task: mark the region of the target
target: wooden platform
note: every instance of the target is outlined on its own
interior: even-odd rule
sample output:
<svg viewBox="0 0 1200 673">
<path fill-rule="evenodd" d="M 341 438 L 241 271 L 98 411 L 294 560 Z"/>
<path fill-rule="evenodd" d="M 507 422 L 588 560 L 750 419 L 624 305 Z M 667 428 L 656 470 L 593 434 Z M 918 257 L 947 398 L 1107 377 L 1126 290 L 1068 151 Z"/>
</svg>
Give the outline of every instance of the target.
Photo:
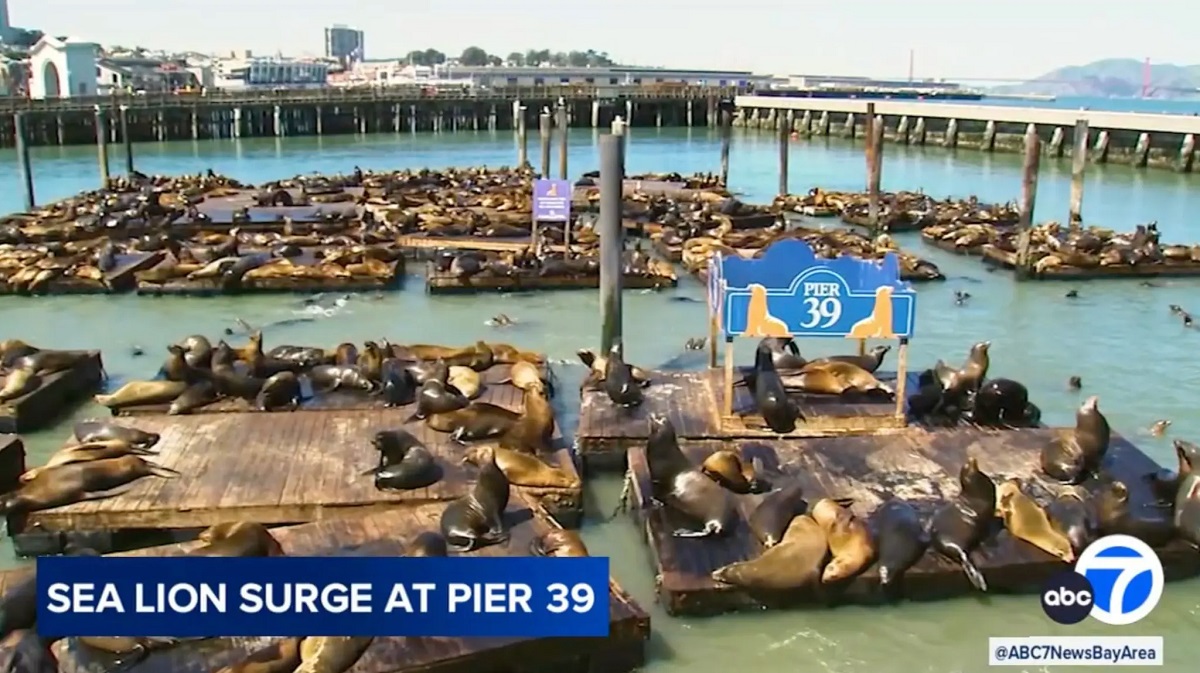
<svg viewBox="0 0 1200 673">
<path fill-rule="evenodd" d="M 610 584 L 610 635 L 606 638 L 459 638 L 399 637 L 377 638 L 351 672 L 358 673 L 507 673 L 514 671 L 557 671 L 563 673 L 627 673 L 645 664 L 644 648 L 650 632 L 650 617 L 613 580 Z M 426 530 L 436 530 L 442 505 L 426 505 L 413 509 L 384 512 L 363 517 L 322 522 L 277 529 L 273 532 L 288 555 L 336 555 L 358 547 L 375 555 L 402 554 L 403 542 Z M 272 642 L 274 638 L 228 638 L 187 644 L 153 653 L 135 668 L 140 673 L 211 673 Z M 473 554 L 481 556 L 526 556 L 533 536 L 554 525 L 532 512 L 522 498 L 514 498 L 507 512 L 513 534 L 508 544 L 489 547 Z M 63 673 L 93 673 L 111 664 L 111 658 L 68 639 L 54 646 Z M 181 552 L 195 543 L 143 549 L 133 555 L 168 555 Z"/>
<path fill-rule="evenodd" d="M 854 498 L 853 512 L 866 520 L 886 498 L 908 500 L 927 520 L 942 499 L 958 494 L 957 473 L 969 454 L 978 458 L 982 469 L 998 482 L 1015 476 L 1032 485 L 1028 492 L 1044 504 L 1063 488 L 1040 478 L 1039 449 L 1054 434 L 1054 429 L 997 430 L 963 429 L 929 431 L 914 429 L 901 434 L 777 441 L 686 442 L 682 448 L 697 463 L 718 448 L 734 448 L 747 458 L 760 457 L 769 469 L 781 469 L 787 477 L 772 477 L 773 485 L 799 478 L 809 504 L 823 497 Z M 830 588 L 824 596 L 799 595 L 784 602 L 715 583 L 710 572 L 727 564 L 757 557 L 763 550 L 745 522 L 760 496 L 739 496 L 740 517 L 732 533 L 724 538 L 680 539 L 670 534 L 678 526 L 668 511 L 647 507 L 650 492 L 649 475 L 642 447 L 629 450 L 629 467 L 634 480 L 632 508 L 640 526 L 644 526 L 657 578 L 659 600 L 672 615 L 705 615 L 740 609 L 850 603 L 875 603 L 883 600 L 876 567 L 872 567 L 842 588 Z M 1049 576 L 1069 566 L 1001 530 L 971 556 L 985 576 L 992 593 L 1037 593 Z M 904 575 L 904 596 L 913 600 L 934 600 L 973 592 L 961 568 L 930 551 Z M 1128 484 L 1134 508 L 1154 498 L 1141 476 L 1160 467 L 1126 440 L 1114 434 L 1108 453 L 1107 472 Z M 1200 557 L 1192 547 L 1178 541 L 1158 551 L 1170 580 L 1200 575 Z"/>
<path fill-rule="evenodd" d="M 81 535 L 110 551 L 115 545 L 110 536 L 128 530 L 170 530 L 202 528 L 219 521 L 244 520 L 270 524 L 293 524 L 366 514 L 455 499 L 468 492 L 477 474 L 473 467 L 460 465 L 465 449 L 419 421 L 404 426 L 410 410 L 323 410 L 306 413 L 232 413 L 191 416 L 147 416 L 128 419 L 122 423 L 162 434 L 154 462 L 183 473 L 179 479 L 142 478 L 124 495 L 30 513 L 24 522 L 11 516 L 8 528 L 19 551 L 47 549 Z M 413 433 L 433 452 L 444 472 L 442 480 L 425 489 L 406 491 L 381 491 L 375 488 L 372 477 L 360 474 L 378 462 L 369 439 L 376 431 L 403 427 Z M 515 488 L 529 495 L 565 526 L 578 526 L 582 515 L 582 480 L 576 488 Z M 578 476 L 570 451 L 562 447 L 546 458 L 566 473 Z"/>
<path fill-rule="evenodd" d="M 945 252 L 962 256 L 982 256 L 984 245 L 969 247 L 962 247 L 955 245 L 954 240 L 943 240 L 929 235 L 922 231 L 921 235 L 921 239 L 924 244 L 934 247 Z"/>
<path fill-rule="evenodd" d="M 517 252 L 528 248 L 532 242 L 531 236 L 511 237 L 453 236 L 429 236 L 425 234 L 409 234 L 397 238 L 397 245 L 409 250 L 431 250 L 435 249 L 470 250 L 502 252 Z"/>
<path fill-rule="evenodd" d="M 431 261 L 426 269 L 426 289 L 429 294 L 469 294 L 489 292 L 527 292 L 580 289 L 599 289 L 600 275 L 542 277 L 533 273 L 523 276 L 473 276 L 465 280 L 449 272 L 438 272 Z M 677 279 L 673 273 L 669 276 L 640 274 L 626 274 L 621 281 L 623 289 L 669 288 L 677 286 Z"/>
<path fill-rule="evenodd" d="M 326 278 L 288 277 L 247 279 L 243 285 L 233 292 L 225 290 L 218 279 L 199 279 L 195 280 L 179 279 L 165 283 L 137 282 L 137 294 L 149 296 L 211 296 L 235 294 L 299 293 L 334 292 L 367 292 L 395 288 L 404 275 L 404 261 L 392 262 L 390 276 L 378 278 L 372 277 Z"/>
<path fill-rule="evenodd" d="M 583 391 L 576 440 L 578 453 L 588 468 L 622 469 L 627 448 L 645 443 L 648 436 L 647 419 L 651 413 L 663 414 L 673 422 L 680 437 L 701 440 L 749 439 L 754 438 L 776 439 L 780 436 L 768 430 L 756 412 L 751 392 L 744 385 L 735 386 L 734 417 L 722 422 L 724 377 L 723 368 L 690 372 L 652 372 L 651 386 L 645 390 L 645 402 L 637 408 L 624 410 L 614 406 L 603 391 Z M 793 394 L 807 420 L 786 437 L 810 437 L 899 431 L 905 423 L 895 416 L 895 402 L 891 400 L 799 394 Z M 878 372 L 880 380 L 894 386 L 895 373 Z M 907 390 L 915 392 L 917 374 L 910 373 Z M 735 372 L 735 383 L 741 379 Z"/>
<path fill-rule="evenodd" d="M 1031 278 L 1037 280 L 1071 280 L 1075 281 L 1122 278 L 1181 277 L 1200 277 L 1200 262 L 1163 262 L 1150 264 L 1126 265 L 1119 265 L 1090 268 L 1067 266 L 1054 267 L 1039 274 L 1031 274 Z M 1011 270 L 1016 268 L 1016 254 L 987 244 L 982 250 L 983 263 Z"/>
<path fill-rule="evenodd" d="M 50 424 L 61 414 L 77 402 L 98 390 L 104 378 L 103 366 L 100 351 L 90 351 L 91 356 L 78 367 L 46 376 L 39 388 L 21 397 L 0 404 L 0 432 L 25 432 L 41 428 Z M 5 377 L 0 374 L 0 386 Z"/>
</svg>

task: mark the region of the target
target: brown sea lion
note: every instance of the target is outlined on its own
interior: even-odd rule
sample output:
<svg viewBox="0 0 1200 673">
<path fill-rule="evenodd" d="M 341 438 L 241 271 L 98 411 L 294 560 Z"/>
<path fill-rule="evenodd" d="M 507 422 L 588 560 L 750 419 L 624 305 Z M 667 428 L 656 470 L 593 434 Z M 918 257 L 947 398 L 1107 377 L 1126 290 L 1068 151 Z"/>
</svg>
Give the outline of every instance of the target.
<svg viewBox="0 0 1200 673">
<path fill-rule="evenodd" d="M 183 347 L 176 344 L 172 344 L 167 347 L 168 355 L 161 368 L 160 373 L 163 379 L 170 381 L 176 381 L 189 382 L 194 379 L 192 369 L 188 364 L 186 358 L 186 351 Z"/>
<path fill-rule="evenodd" d="M 278 640 L 250 654 L 242 660 L 219 669 L 216 673 L 293 673 L 301 663 L 300 652 L 300 644 L 302 639 L 298 637 L 290 637 Z"/>
<path fill-rule="evenodd" d="M 781 541 L 768 549 L 755 559 L 733 563 L 714 570 L 711 575 L 712 579 L 722 583 L 759 591 L 790 591 L 814 585 L 819 583 L 829 550 L 823 529 L 811 516 L 805 514 L 796 517 L 791 521 Z"/>
<path fill-rule="evenodd" d="M 354 344 L 350 343 L 341 343 L 336 347 L 333 364 L 343 366 L 353 366 L 357 364 L 359 359 L 359 355 L 358 350 Z"/>
<path fill-rule="evenodd" d="M 447 383 L 449 375 L 449 368 L 443 360 L 436 360 L 432 361 L 420 361 L 406 365 L 406 369 L 418 386 L 424 385 L 425 382 L 432 380 L 444 385 Z"/>
<path fill-rule="evenodd" d="M 254 557 L 283 556 L 284 552 L 280 544 L 262 524 L 250 522 L 234 522 L 218 524 L 205 531 L 206 536 L 202 533 L 201 539 L 203 544 L 186 552 L 186 556 L 229 557 Z"/>
<path fill-rule="evenodd" d="M 323 636 L 319 637 L 306 637 L 301 641 L 300 650 L 301 663 L 293 673 L 345 673 L 361 658 L 373 641 L 374 637 L 356 637 Z"/>
<path fill-rule="evenodd" d="M 4 378 L 3 386 L 0 390 L 0 403 L 5 403 L 22 397 L 38 389 L 43 383 L 42 378 L 29 369 L 22 368 L 10 371 Z"/>
<path fill-rule="evenodd" d="M 0 368 L 9 368 L 18 359 L 27 355 L 40 351 L 40 349 L 29 344 L 19 339 L 9 339 L 0 341 Z"/>
<path fill-rule="evenodd" d="M 796 387 L 810 393 L 841 394 L 849 392 L 863 394 L 878 392 L 887 395 L 894 395 L 894 390 L 877 379 L 874 375 L 858 366 L 847 362 L 829 361 L 825 362 L 811 362 L 802 367 L 797 377 L 789 376 L 787 382 L 789 388 Z M 830 383 L 830 379 L 823 375 L 829 375 L 835 383 Z M 799 385 L 792 382 L 799 378 Z"/>
<path fill-rule="evenodd" d="M 553 408 L 544 391 L 537 388 L 531 388 L 523 395 L 524 405 L 522 414 L 499 439 L 499 445 L 503 448 L 526 453 L 537 453 L 551 450 L 556 420 Z"/>
<path fill-rule="evenodd" d="M 578 349 L 577 355 L 582 363 L 589 368 L 590 372 L 584 383 L 584 389 L 597 386 L 604 381 L 608 358 L 596 354 L 592 349 Z M 635 365 L 629 365 L 628 369 L 632 379 L 642 387 L 649 387 L 651 380 L 651 373 Z"/>
<path fill-rule="evenodd" d="M 202 380 L 192 384 L 169 405 L 167 415 L 185 415 L 214 402 L 220 398 L 213 381 Z"/>
<path fill-rule="evenodd" d="M 1053 524 L 1046 510 L 1022 491 L 1019 481 L 1010 479 L 1000 484 L 997 489 L 996 513 L 1003 521 L 1005 527 L 1012 536 L 1068 563 L 1074 562 L 1075 556 L 1071 542 L 1067 535 Z"/>
<path fill-rule="evenodd" d="M 522 350 L 508 344 L 488 342 L 487 345 L 492 351 L 496 363 L 505 364 L 515 364 L 519 362 L 525 362 L 539 366 L 544 365 L 545 359 L 542 355 L 535 352 Z"/>
<path fill-rule="evenodd" d="M 585 544 L 577 532 L 560 528 L 554 528 L 536 537 L 530 542 L 530 553 L 535 556 L 552 557 L 588 557 L 589 553 Z"/>
<path fill-rule="evenodd" d="M 1099 471 L 1111 440 L 1111 430 L 1106 417 L 1099 411 L 1097 395 L 1086 399 L 1077 411 L 1075 429 L 1068 434 L 1056 436 L 1048 440 L 1041 450 L 1041 468 L 1046 475 L 1062 483 L 1077 485 Z"/>
<path fill-rule="evenodd" d="M 167 404 L 181 395 L 188 387 L 188 383 L 181 380 L 155 380 L 151 381 L 132 381 L 124 385 L 112 394 L 97 394 L 92 398 L 96 403 L 106 407 L 115 412 L 122 409 L 133 407 Z"/>
<path fill-rule="evenodd" d="M 734 493 L 742 494 L 759 493 L 765 492 L 768 488 L 767 484 L 756 474 L 757 471 L 752 464 L 747 465 L 735 451 L 727 450 L 718 450 L 708 456 L 701 465 L 701 470 L 704 474 Z"/>
<path fill-rule="evenodd" d="M 751 531 L 766 549 L 779 543 L 793 518 L 806 513 L 807 503 L 803 497 L 803 488 L 800 481 L 793 480 L 782 487 L 765 495 L 751 513 L 748 522 Z"/>
<path fill-rule="evenodd" d="M 247 344 L 233 349 L 236 359 L 251 365 L 257 360 L 262 360 L 265 356 L 263 348 L 263 335 L 261 330 L 253 330 L 249 335 Z"/>
<path fill-rule="evenodd" d="M 12 365 L 13 369 L 26 369 L 31 371 L 35 374 L 46 375 L 62 371 L 73 369 L 92 357 L 92 352 L 79 350 L 41 350 L 16 359 Z"/>
<path fill-rule="evenodd" d="M 832 558 L 824 570 L 822 576 L 822 583 L 830 583 L 852 578 L 867 568 L 874 560 L 876 552 L 874 543 L 866 524 L 852 514 L 849 509 L 831 499 L 826 498 L 818 501 L 811 509 L 811 516 L 821 527 L 828 542 Z"/>
<path fill-rule="evenodd" d="M 463 408 L 447 412 L 431 414 L 425 419 L 428 427 L 437 431 L 450 433 L 452 441 L 461 442 L 497 437 L 509 431 L 520 418 L 520 414 L 494 404 L 479 402 L 472 402 Z"/>
<path fill-rule="evenodd" d="M 528 391 L 532 389 L 548 390 L 546 382 L 542 377 L 540 366 L 527 362 L 517 362 L 511 366 L 509 377 L 501 383 L 507 382 L 523 391 Z"/>
<path fill-rule="evenodd" d="M 131 489 L 134 481 L 142 477 L 155 476 L 162 478 L 176 478 L 181 476 L 177 471 L 148 462 L 138 456 L 128 455 L 123 457 L 57 466 L 43 471 L 32 480 L 23 484 L 0 500 L 0 514 L 19 514 L 51 508 L 83 501 L 94 500 L 117 496 Z"/>
<path fill-rule="evenodd" d="M 82 443 L 98 441 L 119 440 L 125 441 L 139 448 L 148 448 L 157 444 L 161 437 L 158 433 L 145 431 L 138 428 L 121 425 L 111 421 L 105 421 L 92 419 L 78 422 L 73 427 L 73 434 L 76 440 Z"/>
<path fill-rule="evenodd" d="M 448 367 L 447 383 L 455 388 L 466 398 L 472 400 L 478 398 L 482 391 L 483 385 L 480 373 L 468 367 L 454 365 Z"/>
<path fill-rule="evenodd" d="M 448 555 L 447 543 L 440 533 L 429 531 L 424 531 L 413 538 L 405 547 L 405 557 L 444 557 Z"/>
<path fill-rule="evenodd" d="M 872 348 L 868 353 L 861 355 L 838 355 L 812 360 L 807 364 L 822 364 L 832 362 L 840 362 L 852 364 L 869 373 L 874 373 L 881 366 L 885 356 L 890 351 L 891 346 L 881 345 Z"/>
<path fill-rule="evenodd" d="M 16 630 L 34 628 L 36 622 L 38 597 L 36 571 L 31 567 L 29 572 L 20 573 L 14 572 L 15 579 L 8 583 L 4 592 L 0 597 L 0 636 L 6 636 Z"/>
<path fill-rule="evenodd" d="M 554 467 L 531 455 L 498 447 L 491 448 L 492 458 L 511 484 L 516 486 L 550 488 L 577 488 L 581 485 L 579 479 L 559 468 Z M 468 449 L 461 462 L 478 466 L 481 462 L 488 459 L 483 455 L 483 446 L 477 445 Z"/>
<path fill-rule="evenodd" d="M 293 411 L 299 408 L 302 398 L 302 392 L 299 378 L 292 372 L 285 371 L 274 374 L 264 381 L 255 399 L 256 408 L 261 411 L 273 411 L 282 410 Z"/>
<path fill-rule="evenodd" d="M 504 518 L 510 495 L 510 484 L 495 460 L 495 454 L 491 447 L 483 446 L 475 457 L 476 464 L 480 464 L 479 473 L 470 493 L 452 502 L 444 509 L 440 518 L 440 530 L 450 549 L 460 553 L 472 551 L 487 545 L 505 542 L 511 537 Z"/>
<path fill-rule="evenodd" d="M 369 381 L 376 382 L 380 381 L 382 376 L 382 363 L 385 358 L 384 354 L 378 343 L 371 341 L 365 341 L 363 349 L 359 355 L 356 365 L 358 369 Z"/>
<path fill-rule="evenodd" d="M 0 670 L 4 673 L 59 673 L 59 663 L 50 646 L 52 639 L 44 638 L 31 629 L 17 629 L 8 631 L 0 641 Z"/>
<path fill-rule="evenodd" d="M 83 443 L 62 448 L 50 456 L 45 465 L 28 469 L 21 475 L 19 480 L 23 483 L 31 481 L 40 473 L 46 469 L 62 465 L 121 457 L 127 455 L 155 455 L 155 452 L 137 447 L 123 440 L 105 440 L 107 441 Z"/>
</svg>

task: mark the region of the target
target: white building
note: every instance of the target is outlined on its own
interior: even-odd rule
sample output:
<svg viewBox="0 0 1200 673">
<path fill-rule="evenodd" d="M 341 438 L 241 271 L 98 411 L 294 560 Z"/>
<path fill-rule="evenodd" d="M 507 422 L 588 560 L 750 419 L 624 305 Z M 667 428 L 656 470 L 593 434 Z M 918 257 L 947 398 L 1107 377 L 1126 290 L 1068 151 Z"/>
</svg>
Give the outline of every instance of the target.
<svg viewBox="0 0 1200 673">
<path fill-rule="evenodd" d="M 99 45 L 74 38 L 59 38 L 44 36 L 30 50 L 30 72 L 29 95 L 33 99 L 97 95 Z"/>
<path fill-rule="evenodd" d="M 222 89 L 267 88 L 301 88 L 322 87 L 327 84 L 330 64 L 319 60 L 308 60 L 290 59 L 278 57 L 270 58 L 248 56 L 242 58 L 222 59 L 214 62 L 213 79 L 215 87 Z"/>
<path fill-rule="evenodd" d="M 464 66 L 448 64 L 435 67 L 436 77 L 448 79 L 467 79 L 478 85 L 495 87 L 512 86 L 554 86 L 571 85 L 616 86 L 678 85 L 743 87 L 766 84 L 774 79 L 770 76 L 756 75 L 749 71 L 720 71 L 630 67 L 624 66 L 602 67 L 528 67 L 506 66 Z"/>
</svg>

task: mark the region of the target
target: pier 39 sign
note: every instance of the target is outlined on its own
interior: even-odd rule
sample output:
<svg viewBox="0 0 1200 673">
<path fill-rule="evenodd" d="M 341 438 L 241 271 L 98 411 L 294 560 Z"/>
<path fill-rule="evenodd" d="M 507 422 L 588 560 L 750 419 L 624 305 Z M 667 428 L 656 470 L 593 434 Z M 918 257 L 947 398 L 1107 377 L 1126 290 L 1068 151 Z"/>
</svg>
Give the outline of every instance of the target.
<svg viewBox="0 0 1200 673">
<path fill-rule="evenodd" d="M 788 238 L 775 242 L 752 259 L 716 254 L 709 263 L 709 308 L 720 315 L 720 323 L 726 337 L 836 337 L 860 339 L 895 339 L 912 337 L 915 325 L 916 295 L 910 285 L 899 280 L 899 265 L 896 256 L 890 253 L 878 261 L 853 258 L 819 259 L 803 240 Z"/>
</svg>

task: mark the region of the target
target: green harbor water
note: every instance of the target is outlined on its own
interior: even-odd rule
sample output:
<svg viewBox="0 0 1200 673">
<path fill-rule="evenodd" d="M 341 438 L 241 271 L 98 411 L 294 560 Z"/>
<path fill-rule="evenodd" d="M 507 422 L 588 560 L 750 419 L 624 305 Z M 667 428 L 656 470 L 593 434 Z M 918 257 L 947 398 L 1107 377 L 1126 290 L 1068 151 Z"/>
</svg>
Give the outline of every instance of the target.
<svg viewBox="0 0 1200 673">
<path fill-rule="evenodd" d="M 1050 424 L 1070 424 L 1083 394 L 1097 394 L 1113 426 L 1165 465 L 1173 465 L 1171 437 L 1200 438 L 1200 419 L 1195 412 L 1200 335 L 1167 312 L 1170 302 L 1194 309 L 1200 281 L 1165 280 L 1150 288 L 1133 281 L 1016 284 L 1006 273 L 987 273 L 976 261 L 924 247 L 916 235 L 906 235 L 900 244 L 938 263 L 949 280 L 919 287 L 919 318 L 909 363 L 922 368 L 938 358 L 960 361 L 973 341 L 993 340 L 992 374 L 1024 381 Z M 755 670 L 765 673 L 804 671 L 895 673 L 982 671 L 987 668 L 987 637 L 1033 635 L 1165 635 L 1166 670 L 1193 670 L 1200 646 L 1192 637 L 1200 604 L 1200 582 L 1171 583 L 1154 613 L 1133 627 L 1108 627 L 1090 620 L 1074 627 L 1058 626 L 1045 617 L 1035 596 L 974 596 L 946 602 L 866 608 L 743 614 L 707 619 L 671 618 L 656 607 L 645 539 L 628 520 L 600 521 L 616 504 L 621 480 L 614 476 L 589 481 L 585 538 L 594 554 L 611 556 L 614 576 L 653 614 L 650 672 Z M 510 341 L 567 363 L 555 368 L 566 392 L 558 402 L 560 419 L 568 433 L 576 425 L 581 368 L 574 363 L 574 349 L 596 345 L 599 337 L 599 298 L 592 292 L 435 298 L 425 295 L 421 277 L 410 276 L 402 290 L 379 297 L 360 296 L 318 313 L 305 313 L 298 296 L 203 299 L 118 297 L 0 298 L 1 336 L 58 348 L 100 348 L 113 381 L 153 376 L 166 343 L 193 333 L 217 334 L 238 316 L 256 324 L 308 315 L 314 321 L 266 330 L 266 343 L 328 344 L 387 336 L 392 341 L 466 343 L 482 338 Z M 313 171 L 515 164 L 515 134 L 482 132 L 137 144 L 137 169 L 147 173 L 194 173 L 210 168 L 250 183 Z M 1198 177 L 1112 166 L 1089 166 L 1084 201 L 1085 220 L 1117 229 L 1157 220 L 1165 242 L 1196 242 L 1200 233 L 1193 224 L 1200 201 Z M 884 189 L 919 189 L 936 196 L 975 194 L 987 201 L 1013 200 L 1019 192 L 1019 157 L 887 146 L 883 174 Z M 680 355 L 686 338 L 706 335 L 703 304 L 671 300 L 674 295 L 702 299 L 703 286 L 685 277 L 677 290 L 659 294 L 626 292 L 624 332 L 628 359 L 649 367 Z M 627 171 L 717 171 L 720 143 L 709 129 L 634 129 L 627 154 Z M 866 168 L 861 146 L 833 140 L 794 141 L 790 162 L 792 191 L 863 188 Z M 39 202 L 63 197 L 99 184 L 94 148 L 35 148 L 33 159 Z M 777 148 L 772 134 L 735 134 L 731 156 L 731 184 L 747 201 L 767 201 L 777 188 Z M 1066 220 L 1070 165 L 1047 160 L 1043 164 L 1036 218 Z M 0 212 L 22 207 L 15 155 L 0 152 Z M 572 131 L 570 165 L 572 175 L 597 168 L 596 132 Z M 51 429 L 25 437 L 36 465 L 68 436 L 71 418 Z M 801 342 L 804 353 L 835 353 L 840 341 Z M 1152 438 L 1144 429 L 1160 418 L 1174 421 L 1166 437 Z M 501 311 L 520 323 L 498 331 L 483 323 Z M 1069 392 L 1065 383 L 1071 374 L 1083 377 L 1083 392 Z M 954 289 L 973 295 L 965 306 L 954 305 Z M 104 411 L 90 405 L 71 416 L 76 420 Z M 6 538 L 0 563 L 16 565 Z M 739 345 L 739 360 L 747 361 L 752 344 Z M 114 173 L 122 164 L 118 147 L 112 148 Z M 536 161 L 538 140 L 532 136 L 529 153 Z M 133 357 L 133 346 L 146 347 L 147 356 Z M 1063 297 L 1073 287 L 1078 299 Z"/>
</svg>

